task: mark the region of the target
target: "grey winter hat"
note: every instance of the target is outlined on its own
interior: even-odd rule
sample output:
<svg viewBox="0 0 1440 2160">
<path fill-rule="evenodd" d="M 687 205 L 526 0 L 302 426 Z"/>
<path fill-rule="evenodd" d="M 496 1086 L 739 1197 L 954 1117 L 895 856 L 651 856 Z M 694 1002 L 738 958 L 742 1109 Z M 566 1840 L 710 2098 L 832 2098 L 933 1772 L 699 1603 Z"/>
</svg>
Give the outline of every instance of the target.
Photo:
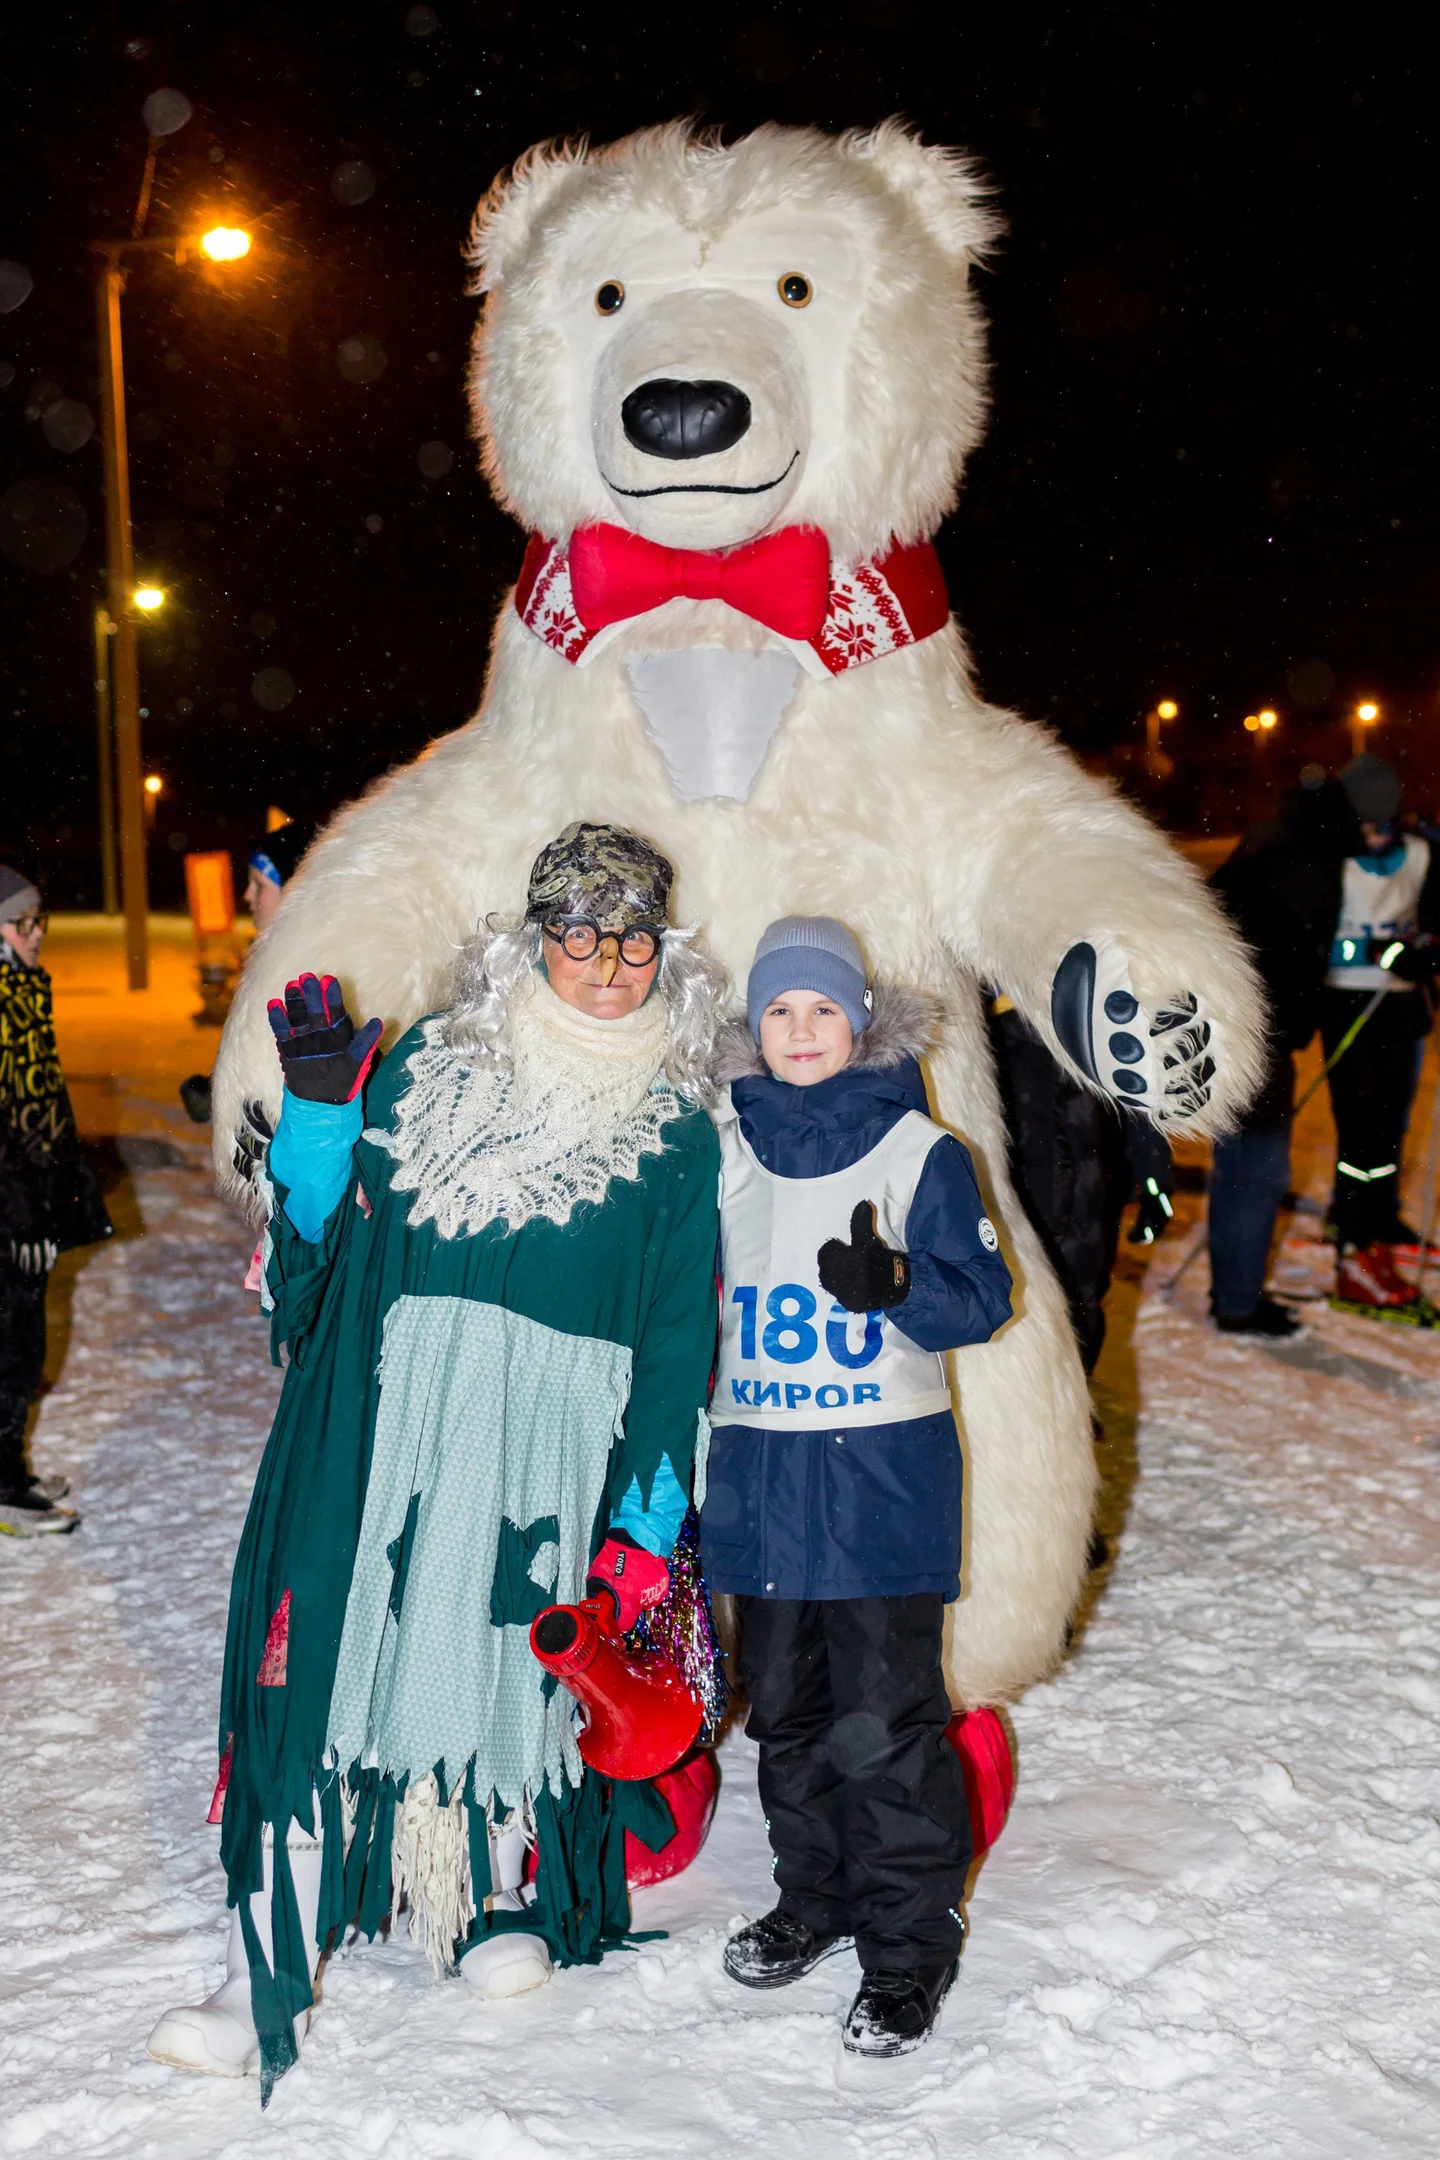
<svg viewBox="0 0 1440 2160">
<path fill-rule="evenodd" d="M 41 904 L 41 896 L 36 886 L 21 873 L 5 865 L 0 865 L 0 924 L 17 921 L 32 909 L 38 909 Z"/>
<path fill-rule="evenodd" d="M 586 918 L 602 928 L 638 926 L 661 927 L 667 920 L 674 873 L 672 865 L 652 844 L 627 829 L 608 824 L 576 821 L 542 849 L 532 868 L 527 895 L 526 919 L 549 924 L 570 917 Z"/>
<path fill-rule="evenodd" d="M 1366 753 L 1352 759 L 1339 776 L 1356 814 L 1364 821 L 1379 826 L 1389 825 L 1399 814 L 1403 791 L 1402 781 L 1395 767 L 1383 758 Z"/>
<path fill-rule="evenodd" d="M 843 924 L 832 918 L 792 916 L 771 923 L 759 940 L 747 982 L 747 1016 L 751 1032 L 758 1042 L 760 1019 L 769 1003 L 790 990 L 812 990 L 833 1000 L 844 1012 L 855 1036 L 861 1033 L 869 1021 L 871 994 L 867 987 L 864 958 L 857 940 Z"/>
</svg>

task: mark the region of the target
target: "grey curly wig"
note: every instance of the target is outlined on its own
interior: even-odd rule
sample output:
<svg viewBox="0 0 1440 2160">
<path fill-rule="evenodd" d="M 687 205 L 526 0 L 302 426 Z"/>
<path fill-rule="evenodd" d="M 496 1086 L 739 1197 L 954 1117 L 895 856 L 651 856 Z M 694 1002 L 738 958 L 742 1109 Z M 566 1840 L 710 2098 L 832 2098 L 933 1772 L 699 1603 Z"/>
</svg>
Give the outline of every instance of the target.
<svg viewBox="0 0 1440 2160">
<path fill-rule="evenodd" d="M 508 1064 L 508 1020 L 514 1002 L 540 973 L 541 929 L 521 918 L 490 918 L 460 950 L 444 1037 L 446 1044 L 481 1063 Z M 656 986 L 669 1011 L 669 1042 L 664 1069 L 676 1091 L 693 1103 L 707 1103 L 714 1091 L 713 1075 L 715 1040 L 723 1019 L 728 987 L 726 975 L 692 930 L 670 929 L 664 935 Z"/>
</svg>

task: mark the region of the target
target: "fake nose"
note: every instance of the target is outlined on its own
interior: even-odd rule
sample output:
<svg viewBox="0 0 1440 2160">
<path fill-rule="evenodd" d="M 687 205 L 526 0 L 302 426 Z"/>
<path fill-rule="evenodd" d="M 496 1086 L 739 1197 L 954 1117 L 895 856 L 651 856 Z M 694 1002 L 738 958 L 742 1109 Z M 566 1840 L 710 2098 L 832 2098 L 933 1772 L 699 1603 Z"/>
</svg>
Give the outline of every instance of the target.
<svg viewBox="0 0 1440 2160">
<path fill-rule="evenodd" d="M 639 385 L 622 401 L 621 416 L 627 440 L 643 453 L 666 460 L 686 460 L 724 452 L 741 439 L 751 424 L 750 399 L 736 386 L 725 381 L 656 379 Z"/>
</svg>

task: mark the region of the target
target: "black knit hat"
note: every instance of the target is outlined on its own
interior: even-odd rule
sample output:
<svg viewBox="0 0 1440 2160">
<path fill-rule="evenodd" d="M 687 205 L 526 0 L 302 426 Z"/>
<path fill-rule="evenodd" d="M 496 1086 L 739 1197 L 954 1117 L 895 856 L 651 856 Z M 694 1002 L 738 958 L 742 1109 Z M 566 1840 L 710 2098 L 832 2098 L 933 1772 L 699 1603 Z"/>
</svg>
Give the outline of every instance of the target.
<svg viewBox="0 0 1440 2160">
<path fill-rule="evenodd" d="M 1399 816 L 1404 786 L 1395 767 L 1383 758 L 1366 753 L 1353 758 L 1340 775 L 1342 784 L 1357 814 L 1363 821 L 1381 827 L 1389 825 Z"/>
<path fill-rule="evenodd" d="M 253 848 L 249 857 L 249 864 L 281 886 L 289 882 L 316 834 L 316 825 L 304 821 L 292 820 L 284 826 L 266 834 Z"/>
</svg>

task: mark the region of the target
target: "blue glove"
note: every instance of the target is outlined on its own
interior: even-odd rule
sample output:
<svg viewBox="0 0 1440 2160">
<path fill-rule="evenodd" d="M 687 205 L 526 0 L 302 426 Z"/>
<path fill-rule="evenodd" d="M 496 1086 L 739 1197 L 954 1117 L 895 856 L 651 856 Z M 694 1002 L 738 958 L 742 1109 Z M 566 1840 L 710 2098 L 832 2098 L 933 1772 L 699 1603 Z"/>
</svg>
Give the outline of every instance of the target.
<svg viewBox="0 0 1440 2160">
<path fill-rule="evenodd" d="M 655 1474 L 648 1510 L 642 1502 L 638 1478 L 634 1478 L 612 1516 L 612 1527 L 624 1531 L 648 1552 L 661 1558 L 668 1558 L 674 1548 L 689 1502 L 689 1496 L 679 1483 L 668 1457 L 663 1456 Z"/>
</svg>

